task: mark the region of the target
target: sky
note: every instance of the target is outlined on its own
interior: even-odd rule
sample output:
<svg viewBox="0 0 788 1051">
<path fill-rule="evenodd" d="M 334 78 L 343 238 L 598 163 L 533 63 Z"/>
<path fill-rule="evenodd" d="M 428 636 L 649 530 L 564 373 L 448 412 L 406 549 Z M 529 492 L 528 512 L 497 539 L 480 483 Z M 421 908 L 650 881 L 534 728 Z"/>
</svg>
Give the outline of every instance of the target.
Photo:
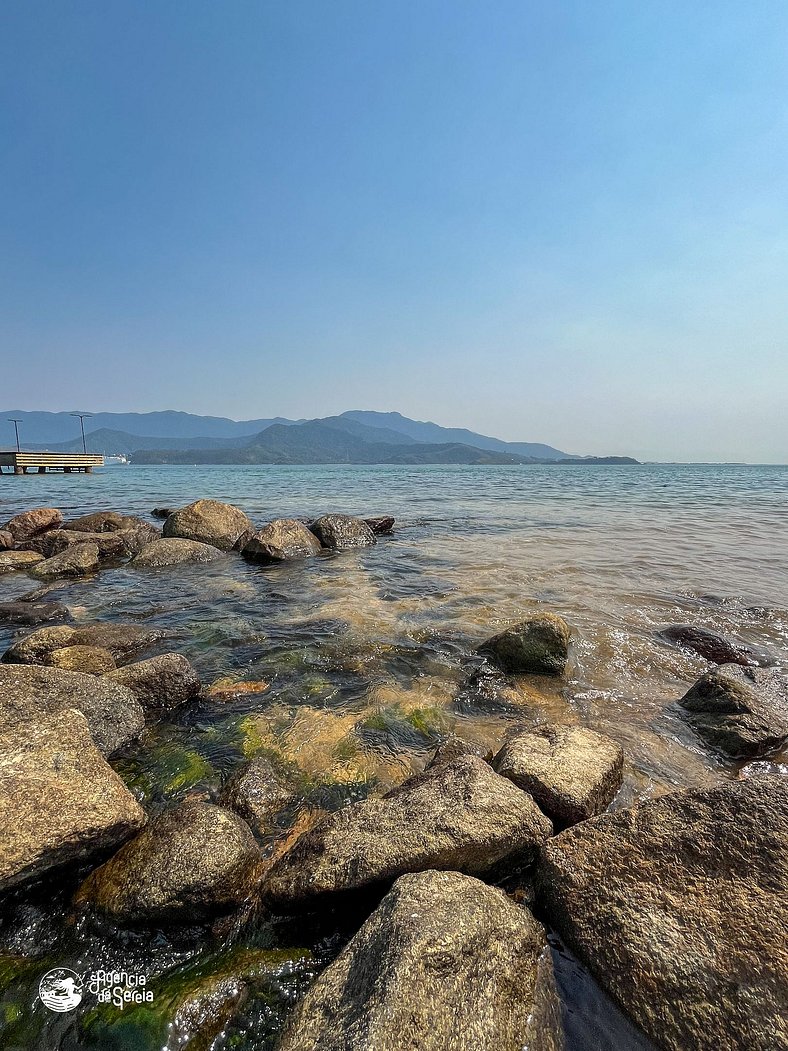
<svg viewBox="0 0 788 1051">
<path fill-rule="evenodd" d="M 220 0 L 6 0 L 0 6 L 0 355 L 7 408 L 100 411 L 180 410 L 238 418 L 323 416 L 354 408 L 389 410 L 515 440 L 541 441 L 578 454 L 632 454 L 640 459 L 787 462 L 788 440 L 788 7 L 783 0 L 638 0 Z"/>
</svg>

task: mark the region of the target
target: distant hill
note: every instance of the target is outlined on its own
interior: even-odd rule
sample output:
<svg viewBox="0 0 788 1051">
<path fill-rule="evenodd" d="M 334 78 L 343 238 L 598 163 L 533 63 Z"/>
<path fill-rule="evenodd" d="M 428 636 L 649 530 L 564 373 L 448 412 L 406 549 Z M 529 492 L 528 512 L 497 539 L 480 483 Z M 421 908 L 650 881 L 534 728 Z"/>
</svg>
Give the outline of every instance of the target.
<svg viewBox="0 0 788 1051">
<path fill-rule="evenodd" d="M 133 462 L 139 463 L 318 464 L 341 463 L 369 464 L 376 463 L 406 464 L 435 463 L 497 464 L 524 462 L 514 455 L 479 449 L 457 443 L 432 444 L 415 442 L 394 444 L 376 440 L 369 440 L 331 425 L 326 426 L 319 420 L 294 426 L 273 425 L 262 432 L 249 443 L 240 448 L 192 450 L 141 450 L 133 453 Z"/>
<path fill-rule="evenodd" d="M 173 411 L 142 413 L 97 413 L 85 420 L 87 449 L 91 452 L 132 456 L 136 462 L 306 463 L 486 463 L 577 462 L 581 460 L 544 443 L 508 442 L 461 428 L 446 428 L 434 423 L 413 420 L 396 412 L 354 410 L 317 420 L 292 420 L 280 417 L 242 421 Z M 0 413 L 0 420 L 18 417 L 22 447 L 60 451 L 81 451 L 82 442 L 78 420 L 67 412 L 56 413 L 9 410 Z M 13 428 L 7 423 L 7 438 L 0 445 L 12 445 Z M 589 458 L 586 462 L 615 462 L 617 458 Z"/>
<path fill-rule="evenodd" d="M 351 410 L 342 414 L 341 418 L 352 420 L 371 426 L 382 427 L 407 435 L 415 441 L 424 442 L 458 442 L 476 447 L 542 459 L 560 459 L 568 455 L 546 444 L 524 442 L 509 442 L 486 436 L 461 428 L 446 428 L 430 422 L 422 422 L 409 419 L 396 412 L 384 413 L 380 412 Z"/>
</svg>

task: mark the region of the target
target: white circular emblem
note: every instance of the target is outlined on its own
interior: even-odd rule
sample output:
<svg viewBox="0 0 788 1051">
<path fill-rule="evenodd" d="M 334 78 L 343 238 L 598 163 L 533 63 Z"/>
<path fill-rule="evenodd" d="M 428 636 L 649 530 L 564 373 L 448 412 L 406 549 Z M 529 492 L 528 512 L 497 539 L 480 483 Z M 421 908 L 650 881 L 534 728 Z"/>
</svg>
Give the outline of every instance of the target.
<svg viewBox="0 0 788 1051">
<path fill-rule="evenodd" d="M 64 1012 L 72 1010 L 78 1006 L 82 999 L 83 978 L 74 971 L 67 968 L 56 968 L 47 972 L 41 979 L 39 985 L 39 996 L 42 1003 L 50 1010 L 56 1012 Z"/>
</svg>

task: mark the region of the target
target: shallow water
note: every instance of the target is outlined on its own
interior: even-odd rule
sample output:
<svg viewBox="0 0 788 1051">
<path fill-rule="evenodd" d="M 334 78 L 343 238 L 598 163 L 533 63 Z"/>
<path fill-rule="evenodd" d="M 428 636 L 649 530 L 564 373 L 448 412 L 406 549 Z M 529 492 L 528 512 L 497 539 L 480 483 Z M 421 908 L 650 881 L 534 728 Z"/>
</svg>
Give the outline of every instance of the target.
<svg viewBox="0 0 788 1051">
<path fill-rule="evenodd" d="M 330 808 L 400 781 L 421 765 L 449 729 L 492 749 L 513 724 L 547 720 L 588 725 L 620 740 L 628 756 L 625 784 L 615 806 L 668 789 L 742 774 L 738 768 L 711 759 L 670 708 L 708 663 L 660 642 L 655 632 L 672 622 L 702 625 L 766 650 L 778 664 L 788 665 L 788 467 L 650 466 L 630 467 L 323 466 L 319 467 L 114 467 L 85 476 L 0 477 L 0 521 L 31 506 L 56 505 L 68 516 L 106 508 L 139 514 L 205 497 L 230 500 L 260 523 L 277 516 L 312 517 L 330 511 L 397 516 L 397 532 L 373 548 L 264 570 L 231 555 L 210 565 L 160 570 L 108 569 L 92 580 L 68 584 L 52 596 L 69 604 L 78 620 L 133 619 L 167 628 L 172 635 L 159 649 L 178 649 L 190 658 L 206 683 L 225 678 L 267 682 L 267 692 L 192 707 L 147 731 L 144 742 L 112 763 L 153 810 L 190 794 L 212 793 L 242 757 L 266 748 L 299 765 L 309 781 L 309 806 Z M 3 1000 L 11 1048 L 158 1047 L 155 1027 L 91 1028 L 79 1012 L 54 1019 L 31 1007 L 44 959 L 80 970 L 98 959 L 133 959 L 152 975 L 210 965 L 204 938 L 173 945 L 166 937 L 126 939 L 68 924 L 66 908 L 22 900 L 1 928 L 0 941 L 18 969 L 33 955 L 30 974 L 11 982 Z M 563 682 L 534 678 L 518 683 L 522 702 L 494 709 L 455 702 L 459 684 L 478 662 L 472 651 L 488 636 L 535 608 L 561 612 L 576 631 L 571 668 Z M 311 949 L 309 962 L 271 962 L 265 995 L 252 997 L 230 1047 L 269 1047 L 288 1002 L 339 944 L 323 933 L 314 941 L 261 925 L 243 942 L 258 951 Z M 563 964 L 572 1049 L 625 1047 L 613 1009 L 575 977 L 575 964 Z M 12 598 L 35 587 L 22 573 L 0 578 L 0 593 Z"/>
</svg>

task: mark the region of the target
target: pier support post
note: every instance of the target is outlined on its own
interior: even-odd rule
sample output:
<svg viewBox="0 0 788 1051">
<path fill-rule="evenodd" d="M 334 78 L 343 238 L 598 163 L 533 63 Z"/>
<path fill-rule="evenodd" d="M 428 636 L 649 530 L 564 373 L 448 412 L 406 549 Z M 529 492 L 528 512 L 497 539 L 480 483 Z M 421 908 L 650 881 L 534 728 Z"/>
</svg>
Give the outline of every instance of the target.
<svg viewBox="0 0 788 1051">
<path fill-rule="evenodd" d="M 41 474 L 46 473 L 46 466 L 39 466 L 38 469 L 38 473 Z"/>
</svg>

